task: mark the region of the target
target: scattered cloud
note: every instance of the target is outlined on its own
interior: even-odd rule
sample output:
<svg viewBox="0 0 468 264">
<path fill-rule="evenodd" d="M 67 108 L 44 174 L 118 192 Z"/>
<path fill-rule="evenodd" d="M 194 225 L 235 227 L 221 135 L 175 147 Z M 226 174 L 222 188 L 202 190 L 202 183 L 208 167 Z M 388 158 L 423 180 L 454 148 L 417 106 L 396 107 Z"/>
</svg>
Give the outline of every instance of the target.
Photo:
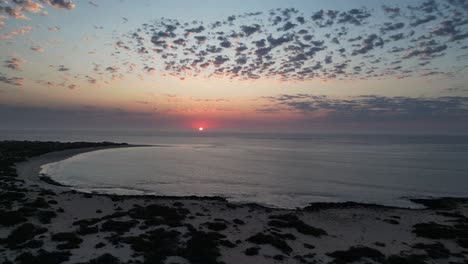
<svg viewBox="0 0 468 264">
<path fill-rule="evenodd" d="M 26 60 L 16 57 L 11 57 L 10 59 L 3 61 L 5 62 L 4 66 L 7 68 L 15 70 L 22 70 L 22 64 L 27 61 Z"/>
<path fill-rule="evenodd" d="M 1 82 L 12 85 L 19 86 L 23 86 L 24 84 L 25 79 L 23 78 L 16 77 L 12 77 L 4 76 L 6 75 L 0 73 L 0 82 Z"/>
<path fill-rule="evenodd" d="M 331 120 L 354 121 L 369 121 L 428 120 L 468 120 L 468 97 L 453 96 L 439 97 L 390 97 L 371 95 L 358 96 L 339 99 L 321 95 L 300 94 L 288 95 L 287 94 L 269 97 L 260 98 L 269 102 L 256 110 L 260 112 L 269 112 L 273 113 L 279 111 L 294 112 L 306 115 L 320 112 L 324 113 L 323 118 Z"/>
<path fill-rule="evenodd" d="M 354 8 L 347 10 L 318 10 L 310 16 L 293 8 L 279 8 L 264 12 L 253 12 L 231 15 L 219 21 L 182 21 L 175 19 L 163 18 L 143 24 L 115 42 L 116 56 L 139 56 L 146 64 L 146 69 L 152 69 L 165 76 L 173 76 L 183 79 L 194 76 L 208 77 L 221 76 L 225 78 L 245 80 L 271 78 L 286 81 L 305 81 L 315 79 L 338 79 L 342 80 L 390 77 L 401 78 L 416 77 L 427 72 L 442 71 L 439 69 L 431 68 L 429 62 L 447 56 L 447 52 L 459 48 L 464 44 L 460 41 L 468 37 L 468 23 L 466 23 L 466 12 L 460 11 L 460 1 L 447 0 L 443 1 L 419 1 L 410 6 L 382 6 L 381 10 L 371 11 L 365 8 Z M 445 68 L 444 74 L 455 74 L 453 68 Z M 379 22 L 375 24 L 377 17 Z"/>
<path fill-rule="evenodd" d="M 40 46 L 32 46 L 30 49 L 34 51 L 42 53 L 43 51 L 44 53 L 44 48 L 43 48 Z"/>
</svg>

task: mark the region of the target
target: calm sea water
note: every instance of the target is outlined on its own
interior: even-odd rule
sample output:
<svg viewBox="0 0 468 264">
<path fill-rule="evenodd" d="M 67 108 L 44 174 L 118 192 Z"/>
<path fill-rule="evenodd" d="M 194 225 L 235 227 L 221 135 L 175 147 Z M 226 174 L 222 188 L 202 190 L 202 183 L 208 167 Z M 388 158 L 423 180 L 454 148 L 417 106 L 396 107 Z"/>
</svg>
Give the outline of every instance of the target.
<svg viewBox="0 0 468 264">
<path fill-rule="evenodd" d="M 222 196 L 236 202 L 252 202 L 273 206 L 290 208 L 304 206 L 311 202 L 322 201 L 353 201 L 415 207 L 407 199 L 408 197 L 443 196 L 468 196 L 468 136 L 420 135 L 382 135 L 266 134 L 186 134 L 135 132 L 56 132 L 50 131 L 20 132 L 2 131 L 0 139 L 52 140 L 69 141 L 112 141 L 139 144 L 155 144 L 159 146 L 103 150 L 81 154 L 63 161 L 43 166 L 42 171 L 58 181 L 81 190 L 123 194 L 150 194 L 184 196 L 188 195 L 207 196 Z"/>
</svg>

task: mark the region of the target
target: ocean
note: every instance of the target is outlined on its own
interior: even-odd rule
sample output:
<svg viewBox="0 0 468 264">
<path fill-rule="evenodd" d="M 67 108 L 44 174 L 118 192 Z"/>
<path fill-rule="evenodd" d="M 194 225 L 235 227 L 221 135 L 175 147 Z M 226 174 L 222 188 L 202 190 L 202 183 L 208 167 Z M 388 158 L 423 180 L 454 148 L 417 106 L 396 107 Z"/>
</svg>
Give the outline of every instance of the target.
<svg viewBox="0 0 468 264">
<path fill-rule="evenodd" d="M 422 197 L 468 197 L 468 136 L 459 135 L 347 134 L 308 134 L 200 133 L 162 133 L 143 131 L 137 132 L 91 131 L 0 131 L 0 139 L 71 141 L 107 141 L 154 145 L 153 147 L 142 147 L 102 150 L 81 154 L 59 162 L 44 165 L 41 172 L 48 175 L 57 181 L 82 191 L 121 194 L 146 194 L 180 196 L 220 196 L 234 202 L 260 204 L 275 207 L 289 208 L 302 207 L 312 202 L 332 202 L 353 201 L 405 207 L 418 207 L 407 198 Z"/>
</svg>

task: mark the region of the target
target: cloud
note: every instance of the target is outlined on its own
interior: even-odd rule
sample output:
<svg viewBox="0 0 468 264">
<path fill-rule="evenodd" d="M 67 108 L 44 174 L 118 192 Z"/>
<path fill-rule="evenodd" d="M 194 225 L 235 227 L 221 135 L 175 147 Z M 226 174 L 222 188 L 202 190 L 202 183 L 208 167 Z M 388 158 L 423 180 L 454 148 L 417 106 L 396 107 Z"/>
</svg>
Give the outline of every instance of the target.
<svg viewBox="0 0 468 264">
<path fill-rule="evenodd" d="M 63 65 L 59 65 L 58 69 L 56 69 L 60 72 L 65 72 L 71 70 Z"/>
<path fill-rule="evenodd" d="M 56 8 L 70 10 L 75 8 L 75 4 L 70 0 L 41 0 L 41 1 L 46 3 Z"/>
<path fill-rule="evenodd" d="M 431 61 L 447 57 L 463 45 L 462 40 L 468 38 L 468 22 L 457 1 L 446 0 L 446 5 L 431 1 L 415 1 L 413 6 L 383 6 L 381 11 L 371 11 L 364 8 L 352 8 L 348 10 L 321 10 L 307 14 L 293 8 L 279 8 L 265 12 L 252 12 L 241 14 L 232 14 L 218 21 L 181 21 L 177 19 L 161 18 L 150 23 L 146 23 L 117 39 L 115 56 L 122 56 L 123 61 L 134 55 L 139 56 L 146 66 L 153 69 L 163 76 L 173 76 L 178 78 L 223 76 L 224 78 L 246 80 L 269 78 L 285 81 L 306 81 L 314 79 L 334 79 L 347 80 L 389 77 L 402 78 L 415 77 L 428 72 L 443 72 L 443 74 L 456 74 L 463 65 L 458 61 L 451 66 L 441 70 Z M 426 64 L 422 65 L 420 60 L 424 60 Z"/>
<path fill-rule="evenodd" d="M 22 70 L 22 64 L 27 61 L 26 60 L 16 57 L 11 57 L 10 59 L 3 61 L 5 62 L 4 66 L 11 69 L 16 70 Z"/>
<path fill-rule="evenodd" d="M 300 113 L 306 115 L 319 112 L 326 113 L 321 118 L 332 120 L 360 121 L 365 122 L 381 121 L 416 120 L 421 121 L 425 120 L 430 121 L 453 120 L 468 120 L 468 97 L 453 96 L 439 97 L 390 97 L 371 95 L 358 96 L 341 99 L 333 98 L 326 96 L 320 96 L 305 94 L 298 94 L 294 95 L 282 95 L 259 98 L 270 102 L 258 110 L 269 109 L 265 112 L 289 111 Z"/>
<path fill-rule="evenodd" d="M 42 53 L 43 51 L 44 53 L 44 48 L 43 48 L 40 46 L 32 46 L 30 49 L 34 51 Z"/>
<path fill-rule="evenodd" d="M 0 36 L 0 40 L 3 39 L 10 39 L 14 36 L 19 35 L 24 35 L 30 32 L 33 28 L 30 26 L 23 26 L 19 28 L 11 31 L 8 33 Z"/>
<path fill-rule="evenodd" d="M 20 6 L 21 6 L 21 10 L 24 11 L 34 13 L 38 13 L 42 11 L 43 7 L 43 5 L 37 2 L 35 2 L 31 0 L 13 0 L 14 3 Z"/>
<path fill-rule="evenodd" d="M 60 27 L 56 26 L 52 27 L 48 27 L 48 30 L 51 31 L 60 31 Z"/>
<path fill-rule="evenodd" d="M 0 73 L 0 82 L 1 82 L 12 85 L 19 86 L 23 86 L 24 84 L 25 79 L 24 78 L 14 77 L 9 77 L 4 75 Z"/>
</svg>

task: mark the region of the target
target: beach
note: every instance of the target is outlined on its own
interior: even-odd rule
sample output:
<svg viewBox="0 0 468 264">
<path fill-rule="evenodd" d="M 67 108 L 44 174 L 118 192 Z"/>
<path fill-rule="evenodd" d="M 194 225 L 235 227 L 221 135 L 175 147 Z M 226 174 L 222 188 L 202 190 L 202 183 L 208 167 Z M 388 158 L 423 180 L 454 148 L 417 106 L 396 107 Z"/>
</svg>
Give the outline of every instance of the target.
<svg viewBox="0 0 468 264">
<path fill-rule="evenodd" d="M 0 242 L 0 261 L 7 263 L 337 263 L 468 263 L 468 200 L 461 198 L 422 199 L 414 201 L 422 205 L 425 209 L 409 209 L 357 203 L 315 203 L 300 209 L 286 209 L 270 208 L 255 204 L 231 203 L 220 197 L 182 197 L 126 196 L 81 193 L 39 177 L 40 166 L 62 160 L 81 153 L 106 148 L 131 146 L 115 146 L 111 145 L 54 151 L 16 163 L 16 176 L 7 175 L 3 170 L 1 177 L 2 192 Z"/>
</svg>

